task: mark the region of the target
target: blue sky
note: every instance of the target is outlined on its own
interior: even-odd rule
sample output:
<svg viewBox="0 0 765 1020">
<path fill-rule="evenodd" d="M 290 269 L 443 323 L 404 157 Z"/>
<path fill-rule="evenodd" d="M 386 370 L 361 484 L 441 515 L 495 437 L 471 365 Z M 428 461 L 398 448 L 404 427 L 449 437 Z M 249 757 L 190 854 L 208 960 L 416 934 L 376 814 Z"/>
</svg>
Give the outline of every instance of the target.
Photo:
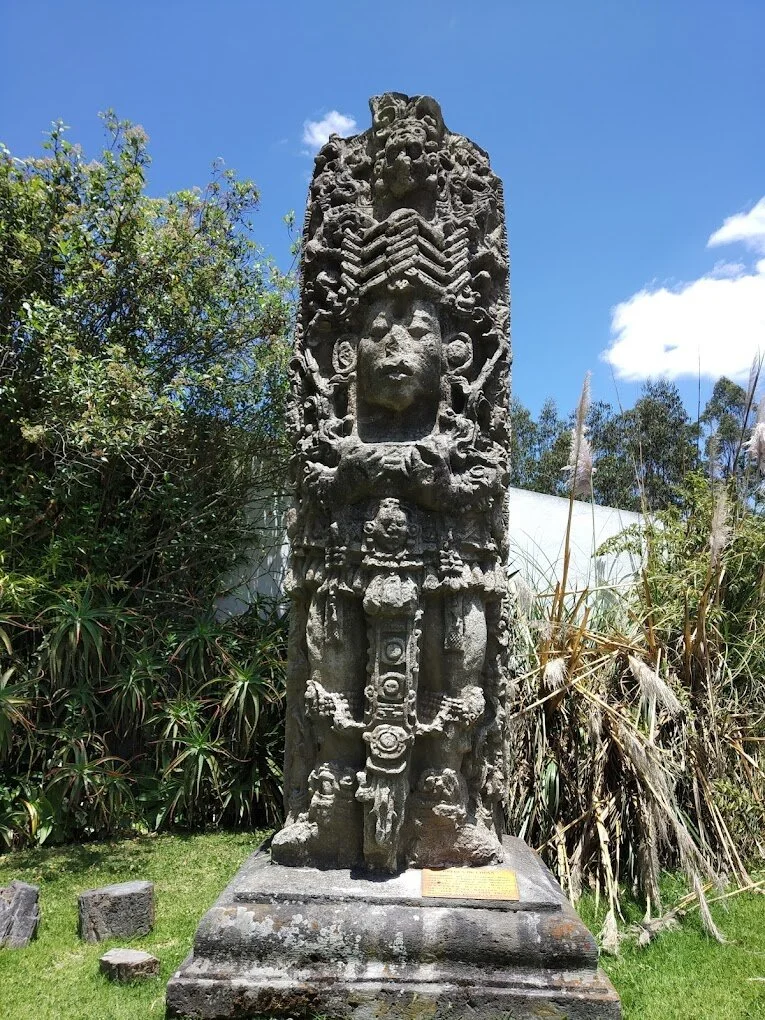
<svg viewBox="0 0 765 1020">
<path fill-rule="evenodd" d="M 282 264 L 288 263 L 288 240 L 281 217 L 293 208 L 300 222 L 312 161 L 304 138 L 306 121 L 321 124 L 332 110 L 366 129 L 369 95 L 392 90 L 437 97 L 447 124 L 485 147 L 505 185 L 511 249 L 515 394 L 535 411 L 549 394 L 567 411 L 574 405 L 586 370 L 593 370 L 593 397 L 616 402 L 613 374 L 624 406 L 633 403 L 644 377 L 675 376 L 689 407 L 695 411 L 699 359 L 704 396 L 721 372 L 745 379 L 757 345 L 765 346 L 765 201 L 765 40 L 765 4 L 760 0 L 472 0 L 354 0 L 264 2 L 176 0 L 29 2 L 6 0 L 0 11 L 5 63 L 0 88 L 0 137 L 17 157 L 35 153 L 47 124 L 60 117 L 72 127 L 70 136 L 94 156 L 103 139 L 97 112 L 108 107 L 145 127 L 151 137 L 151 191 L 156 194 L 205 182 L 216 156 L 257 182 L 263 194 L 257 237 Z"/>
</svg>

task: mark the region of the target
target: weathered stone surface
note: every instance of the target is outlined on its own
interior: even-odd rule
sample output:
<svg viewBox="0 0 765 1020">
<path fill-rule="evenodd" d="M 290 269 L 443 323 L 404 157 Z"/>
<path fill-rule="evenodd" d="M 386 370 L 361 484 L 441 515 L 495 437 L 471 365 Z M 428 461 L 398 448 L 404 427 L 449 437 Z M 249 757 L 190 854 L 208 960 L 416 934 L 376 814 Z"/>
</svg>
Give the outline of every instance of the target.
<svg viewBox="0 0 765 1020">
<path fill-rule="evenodd" d="M 597 946 L 542 863 L 520 840 L 501 837 L 507 776 L 507 692 L 519 668 L 506 570 L 508 451 L 509 304 L 502 186 L 482 149 L 446 128 L 435 100 L 390 93 L 371 100 L 373 128 L 349 140 L 332 137 L 317 157 L 305 221 L 297 345 L 292 365 L 295 507 L 290 518 L 292 604 L 287 686 L 284 828 L 273 838 L 272 855 L 253 856 L 199 925 L 192 954 L 167 986 L 168 1014 L 205 1019 L 325 1015 L 346 1020 L 457 1020 L 463 1018 L 617 1020 L 619 999 L 597 965 Z M 519 899 L 423 897 L 422 869 L 459 868 L 455 889 L 466 866 L 489 887 L 496 867 L 515 870 Z"/>
<path fill-rule="evenodd" d="M 13 948 L 25 948 L 36 934 L 40 918 L 39 901 L 39 887 L 15 880 L 6 887 L 0 889 L 0 947 Z"/>
<path fill-rule="evenodd" d="M 116 948 L 109 951 L 100 958 L 99 965 L 101 972 L 112 980 L 119 982 L 126 982 L 140 980 L 159 975 L 160 960 L 154 956 L 146 952 L 129 948 Z"/>
<path fill-rule="evenodd" d="M 286 825 L 272 842 L 274 860 L 290 866 L 357 867 L 389 874 L 405 868 L 490 864 L 501 856 L 507 686 L 513 670 L 510 603 L 506 575 L 509 323 L 508 270 L 502 187 L 482 149 L 446 128 L 436 100 L 390 93 L 371 100 L 373 128 L 351 139 L 331 138 L 318 155 L 306 212 L 298 341 L 293 362 L 293 471 L 298 501 L 290 521 L 292 621 L 288 671 L 285 782 Z"/>
<path fill-rule="evenodd" d="M 551 1018 L 614 1020 L 620 1016 L 618 998 L 605 976 L 597 969 L 597 946 L 547 869 L 519 839 L 505 838 L 501 866 L 513 868 L 518 878 L 519 900 L 512 903 L 481 900 L 448 901 L 420 896 L 421 870 L 411 869 L 401 875 L 372 877 L 358 872 L 281 867 L 270 863 L 265 852 L 252 856 L 199 926 L 192 955 L 168 985 L 168 1015 L 214 1020 L 265 1015 L 279 1017 L 314 1014 L 358 1020 L 384 1016 L 390 1020 L 408 1020 L 419 1015 L 451 1020 L 468 1015 L 487 1019 L 502 1016 L 520 1020 Z"/>
<path fill-rule="evenodd" d="M 79 932 L 82 939 L 89 942 L 97 942 L 109 938 L 127 938 L 147 934 L 152 930 L 154 922 L 154 884 L 147 881 L 132 881 L 89 890 L 79 896 Z"/>
</svg>

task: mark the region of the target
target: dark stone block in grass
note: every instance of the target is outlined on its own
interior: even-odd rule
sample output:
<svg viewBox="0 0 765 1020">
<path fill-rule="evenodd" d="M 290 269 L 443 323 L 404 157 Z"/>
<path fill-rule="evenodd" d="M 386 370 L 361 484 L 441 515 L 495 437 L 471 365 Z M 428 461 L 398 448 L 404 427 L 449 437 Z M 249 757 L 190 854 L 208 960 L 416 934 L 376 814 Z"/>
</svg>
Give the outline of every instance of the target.
<svg viewBox="0 0 765 1020">
<path fill-rule="evenodd" d="M 86 942 L 97 942 L 109 938 L 127 938 L 147 934 L 152 930 L 154 922 L 154 884 L 147 881 L 134 881 L 88 890 L 79 896 L 79 935 Z"/>
<path fill-rule="evenodd" d="M 157 976 L 159 972 L 160 960 L 154 956 L 146 952 L 128 948 L 116 948 L 107 952 L 99 961 L 100 970 L 111 980 L 119 982 L 135 981 Z"/>
<path fill-rule="evenodd" d="M 25 948 L 37 932 L 40 916 L 38 901 L 39 887 L 15 880 L 6 887 L 0 889 L 0 947 L 13 948 Z"/>
</svg>

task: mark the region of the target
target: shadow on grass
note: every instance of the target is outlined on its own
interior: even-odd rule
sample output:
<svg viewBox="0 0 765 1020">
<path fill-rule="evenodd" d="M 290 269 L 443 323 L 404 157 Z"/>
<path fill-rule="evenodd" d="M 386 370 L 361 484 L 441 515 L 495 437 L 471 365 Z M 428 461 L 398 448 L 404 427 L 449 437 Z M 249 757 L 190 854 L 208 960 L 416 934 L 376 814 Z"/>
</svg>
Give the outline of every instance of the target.
<svg viewBox="0 0 765 1020">
<path fill-rule="evenodd" d="M 205 836 L 203 832 L 169 831 L 161 833 L 141 834 L 105 841 L 29 848 L 0 855 L 0 870 L 37 871 L 47 882 L 65 877 L 70 881 L 79 877 L 85 878 L 97 872 L 131 872 L 145 865 L 148 871 L 156 861 L 156 851 L 170 838 L 177 848 L 192 844 Z M 230 836 L 255 836 L 261 846 L 272 837 L 270 832 L 262 831 L 253 833 L 231 832 Z"/>
</svg>

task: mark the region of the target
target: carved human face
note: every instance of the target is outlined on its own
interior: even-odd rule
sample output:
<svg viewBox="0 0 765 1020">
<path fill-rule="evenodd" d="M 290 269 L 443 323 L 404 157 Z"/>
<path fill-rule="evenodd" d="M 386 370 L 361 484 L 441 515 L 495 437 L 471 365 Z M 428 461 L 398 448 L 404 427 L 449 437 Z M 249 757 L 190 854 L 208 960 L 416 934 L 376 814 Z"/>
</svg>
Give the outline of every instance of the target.
<svg viewBox="0 0 765 1020">
<path fill-rule="evenodd" d="M 432 302 L 416 298 L 398 310 L 388 301 L 377 302 L 370 310 L 364 335 L 359 343 L 357 364 L 359 395 L 366 404 L 381 407 L 396 412 L 404 412 L 420 400 L 430 398 L 439 393 L 441 369 L 441 334 L 436 307 Z"/>
<path fill-rule="evenodd" d="M 375 166 L 376 190 L 388 190 L 396 199 L 411 198 L 411 193 L 422 190 L 433 191 L 437 185 L 438 155 L 437 150 L 443 138 L 444 126 L 440 108 L 430 97 L 418 97 L 414 101 L 402 103 L 400 97 L 382 96 L 374 108 L 374 137 L 379 150 Z"/>
<path fill-rule="evenodd" d="M 398 130 L 394 129 L 388 138 L 385 149 L 385 160 L 383 170 L 383 180 L 395 197 L 402 198 L 414 189 L 429 184 L 435 184 L 437 163 L 437 154 L 426 152 L 427 137 L 424 125 L 415 123 L 405 122 Z"/>
<path fill-rule="evenodd" d="M 384 499 L 381 503 L 375 519 L 375 533 L 377 544 L 384 550 L 388 552 L 395 552 L 405 547 L 408 535 L 408 523 L 407 516 L 396 499 Z"/>
</svg>

